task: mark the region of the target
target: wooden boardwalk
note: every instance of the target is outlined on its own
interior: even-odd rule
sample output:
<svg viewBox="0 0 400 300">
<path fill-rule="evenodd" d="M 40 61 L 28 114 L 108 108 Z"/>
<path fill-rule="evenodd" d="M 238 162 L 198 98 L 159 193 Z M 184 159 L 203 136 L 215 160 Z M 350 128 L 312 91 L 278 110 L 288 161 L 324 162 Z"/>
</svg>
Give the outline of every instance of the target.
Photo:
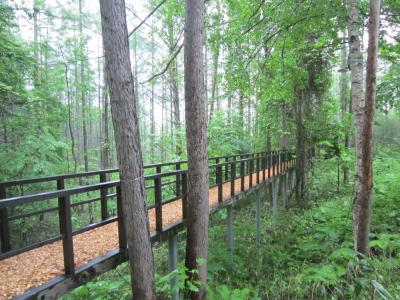
<svg viewBox="0 0 400 300">
<path fill-rule="evenodd" d="M 63 249 L 61 240 L 53 243 L 0 261 L 0 299 L 10 299 L 34 287 L 40 286 L 57 276 L 64 275 Z M 118 239 L 118 225 L 116 221 L 73 237 L 74 251 L 75 254 L 74 259 L 75 267 L 79 267 L 88 263 L 94 259 L 100 257 L 113 250 L 119 248 Z M 182 202 L 179 198 L 178 200 L 162 205 L 163 217 L 163 226 L 171 225 L 182 220 Z M 212 187 L 209 191 L 209 200 L 210 208 L 214 207 L 218 205 L 218 187 Z M 223 183 L 223 200 L 225 201 L 231 197 L 231 182 Z M 151 232 L 155 232 L 155 209 L 150 209 L 149 214 L 150 228 Z M 241 193 L 241 178 L 235 179 L 235 195 Z M 250 175 L 244 176 L 244 190 L 250 190 Z M 257 185 L 257 173 L 252 173 L 252 179 L 253 187 Z M 259 171 L 260 184 L 263 182 L 263 171 Z M 267 171 L 264 178 L 268 179 L 268 173 Z"/>
</svg>

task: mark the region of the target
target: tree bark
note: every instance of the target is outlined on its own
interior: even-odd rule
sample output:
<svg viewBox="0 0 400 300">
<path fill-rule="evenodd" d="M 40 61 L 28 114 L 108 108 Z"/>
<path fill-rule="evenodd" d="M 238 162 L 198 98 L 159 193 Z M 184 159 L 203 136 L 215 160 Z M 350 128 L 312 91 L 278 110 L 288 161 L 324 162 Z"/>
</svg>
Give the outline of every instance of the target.
<svg viewBox="0 0 400 300">
<path fill-rule="evenodd" d="M 341 112 L 342 122 L 344 123 L 346 117 L 347 111 L 347 76 L 346 72 L 347 68 L 347 55 L 345 39 L 346 41 L 346 35 L 343 31 L 343 45 L 341 51 L 341 58 L 342 62 L 341 71 L 340 85 L 341 105 Z M 348 181 L 348 167 L 345 162 L 342 167 L 343 175 L 343 184 L 347 185 Z M 349 146 L 349 137 L 346 131 L 344 139 L 344 148 L 347 153 Z M 345 130 L 347 131 L 347 127 Z"/>
<path fill-rule="evenodd" d="M 108 97 L 109 96 L 107 80 L 107 73 L 104 66 L 103 76 L 104 78 L 102 97 L 102 111 L 101 120 L 102 118 L 101 125 L 101 154 L 100 152 L 101 157 L 100 162 L 101 160 L 101 169 L 106 169 L 110 168 L 110 161 L 109 157 L 110 149 L 109 130 L 109 126 Z"/>
<path fill-rule="evenodd" d="M 359 206 L 354 204 L 360 198 L 361 188 L 360 178 L 362 177 L 361 171 L 362 155 L 361 138 L 361 134 L 363 118 L 362 99 L 362 59 L 360 41 L 360 28 L 362 24 L 360 20 L 359 0 L 350 0 L 348 7 L 349 15 L 350 19 L 348 31 L 349 39 L 349 56 L 350 78 L 351 83 L 350 94 L 352 104 L 354 112 L 355 142 L 356 161 L 355 170 L 355 197 L 353 208 L 353 226 L 354 240 L 356 240 L 358 219 L 359 215 Z"/>
<path fill-rule="evenodd" d="M 186 257 L 186 267 L 190 270 L 198 269 L 198 274 L 194 275 L 195 279 L 200 279 L 202 283 L 198 292 L 188 292 L 191 299 L 204 299 L 206 282 L 207 264 L 200 264 L 199 259 L 207 260 L 208 252 L 208 228 L 209 214 L 208 191 L 208 183 L 209 177 L 208 170 L 206 122 L 204 78 L 203 62 L 204 26 L 204 17 L 205 7 L 204 0 L 186 0 L 186 11 L 184 45 L 185 81 L 185 103 L 188 164 L 187 234 Z"/>
<path fill-rule="evenodd" d="M 80 85 L 81 93 L 81 101 L 82 123 L 82 134 L 83 140 L 84 162 L 85 172 L 87 172 L 89 168 L 88 157 L 88 148 L 87 125 L 87 116 L 86 107 L 85 90 L 84 86 L 85 82 L 85 73 L 83 55 L 84 49 L 83 32 L 82 9 L 82 0 L 79 0 L 79 19 L 80 53 L 80 73 L 81 87 Z"/>
<path fill-rule="evenodd" d="M 356 228 L 356 238 L 355 243 L 357 251 L 366 255 L 368 254 L 368 247 L 371 218 L 372 195 L 373 183 L 372 152 L 372 143 L 373 125 L 376 97 L 377 52 L 378 53 L 379 32 L 380 0 L 370 0 L 370 8 L 368 28 L 369 39 L 368 44 L 368 52 L 367 64 L 364 115 L 363 125 L 359 142 L 362 147 L 362 158 L 359 173 L 361 175 L 360 182 L 360 192 L 355 204 L 355 210 L 358 214 Z"/>
<path fill-rule="evenodd" d="M 103 43 L 111 102 L 112 116 L 114 127 L 121 186 L 124 223 L 126 230 L 132 281 L 133 299 L 156 299 L 155 291 L 153 258 L 149 230 L 143 170 L 143 166 L 136 106 L 134 95 L 134 85 L 129 54 L 128 36 L 124 0 L 100 0 L 100 5 L 103 39 Z"/>
</svg>

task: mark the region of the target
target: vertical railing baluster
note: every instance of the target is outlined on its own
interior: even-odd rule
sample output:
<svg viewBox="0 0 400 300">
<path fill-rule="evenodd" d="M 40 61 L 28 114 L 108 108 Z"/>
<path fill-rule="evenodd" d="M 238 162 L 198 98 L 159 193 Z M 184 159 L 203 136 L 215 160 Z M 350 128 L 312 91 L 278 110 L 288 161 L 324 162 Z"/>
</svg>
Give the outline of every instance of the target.
<svg viewBox="0 0 400 300">
<path fill-rule="evenodd" d="M 8 212 L 7 207 L 3 207 L 5 208 L 0 209 L 0 226 L 1 244 L 1 248 L 2 254 L 11 250 L 10 234 L 10 230 L 8 216 Z M 0 185 L 0 199 L 5 199 L 6 197 L 6 189 L 5 185 Z"/>
<path fill-rule="evenodd" d="M 231 161 L 231 196 L 234 196 L 235 194 L 235 187 L 236 171 L 236 163 L 234 159 L 232 163 Z"/>
<path fill-rule="evenodd" d="M 108 213 L 107 198 L 108 189 L 106 188 L 101 188 L 100 191 L 100 196 L 101 214 L 101 218 L 103 221 L 107 219 L 109 217 Z M 107 178 L 106 173 L 100 173 L 100 183 L 103 183 L 107 181 Z"/>
<path fill-rule="evenodd" d="M 249 161 L 249 187 L 252 187 L 253 185 L 253 170 L 254 162 L 252 157 Z"/>
<path fill-rule="evenodd" d="M 122 198 L 121 187 L 119 183 L 116 187 L 117 201 L 118 230 L 119 244 L 119 250 L 123 250 L 127 249 L 126 230 L 125 230 L 123 209 Z"/>
<path fill-rule="evenodd" d="M 224 178 L 225 176 L 225 181 L 228 181 L 229 177 L 229 167 L 228 160 L 229 162 L 229 157 L 226 157 L 225 160 L 225 174 Z"/>
<path fill-rule="evenodd" d="M 217 165 L 216 168 L 216 180 L 218 192 L 218 203 L 222 203 L 223 199 L 223 195 L 222 182 L 223 182 L 222 177 L 222 167 L 221 165 Z"/>
<path fill-rule="evenodd" d="M 256 162 L 256 169 L 257 173 L 256 177 L 257 183 L 258 185 L 260 181 L 260 175 L 259 177 L 260 169 L 260 157 L 261 156 L 257 155 Z"/>
<path fill-rule="evenodd" d="M 162 200 L 161 179 L 160 175 L 161 171 L 161 167 L 157 165 L 157 176 L 154 180 L 154 186 L 155 192 L 154 190 L 155 198 L 155 204 L 156 224 L 156 231 L 158 232 L 162 232 L 162 226 L 163 228 L 162 219 Z"/>
<path fill-rule="evenodd" d="M 244 176 L 245 171 L 244 162 L 242 159 L 240 162 L 240 170 L 241 186 L 241 191 L 244 191 L 244 178 L 245 174 Z"/>
<path fill-rule="evenodd" d="M 181 194 L 181 175 L 178 173 L 176 175 L 176 195 L 178 198 Z M 181 166 L 179 161 L 177 164 L 176 162 L 176 168 L 175 168 L 178 172 L 181 169 Z"/>
<path fill-rule="evenodd" d="M 262 163 L 263 177 L 263 181 L 267 180 L 266 179 L 266 173 L 267 161 L 266 157 L 267 159 L 267 155 L 265 151 L 262 156 Z"/>
<path fill-rule="evenodd" d="M 71 204 L 71 203 L 69 194 L 68 196 L 59 197 L 58 200 L 59 216 L 59 220 L 60 234 L 62 235 L 63 247 L 64 271 L 66 275 L 71 275 L 75 274 L 74 259 L 73 239 L 72 232 Z M 64 179 L 57 179 L 57 189 L 61 190 L 65 189 L 65 184 Z"/>
<path fill-rule="evenodd" d="M 186 219 L 187 217 L 187 173 L 182 173 L 182 213 L 183 219 Z"/>
</svg>

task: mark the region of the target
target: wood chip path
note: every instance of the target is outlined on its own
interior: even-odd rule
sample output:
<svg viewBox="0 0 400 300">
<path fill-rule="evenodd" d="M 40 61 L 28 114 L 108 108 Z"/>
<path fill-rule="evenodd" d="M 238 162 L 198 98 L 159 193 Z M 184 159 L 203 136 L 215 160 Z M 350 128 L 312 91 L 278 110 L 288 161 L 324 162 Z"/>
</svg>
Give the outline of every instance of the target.
<svg viewBox="0 0 400 300">
<path fill-rule="evenodd" d="M 28 289 L 42 285 L 55 277 L 64 273 L 62 241 L 58 241 L 51 244 L 43 246 L 7 259 L 0 261 L 0 299 L 10 299 L 27 291 Z M 118 248 L 118 234 L 117 221 L 72 237 L 73 238 L 74 254 L 74 260 L 76 268 L 86 264 L 95 258 L 102 256 L 111 251 Z M 162 206 L 163 226 L 173 224 L 182 219 L 182 205 L 181 198 L 175 201 Z M 209 201 L 210 207 L 217 205 L 218 199 L 218 188 L 214 187 L 209 189 Z M 230 199 L 231 182 L 223 183 L 223 200 Z M 155 231 L 155 209 L 149 210 L 149 219 L 151 232 Z M 241 183 L 240 178 L 235 180 L 235 195 L 240 193 Z M 245 190 L 249 189 L 249 180 L 250 176 L 245 176 Z M 253 175 L 253 186 L 257 186 L 256 179 L 256 172 Z M 263 174 L 260 170 L 260 182 L 262 182 Z"/>
</svg>

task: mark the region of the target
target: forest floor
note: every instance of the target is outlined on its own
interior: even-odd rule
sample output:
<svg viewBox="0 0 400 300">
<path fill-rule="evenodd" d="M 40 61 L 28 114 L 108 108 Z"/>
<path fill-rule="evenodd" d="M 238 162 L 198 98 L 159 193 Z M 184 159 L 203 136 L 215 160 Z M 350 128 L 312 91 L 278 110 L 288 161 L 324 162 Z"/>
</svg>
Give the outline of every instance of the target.
<svg viewBox="0 0 400 300">
<path fill-rule="evenodd" d="M 367 257 L 360 256 L 353 250 L 351 205 L 353 196 L 353 181 L 337 190 L 337 181 L 338 159 L 320 160 L 315 163 L 309 180 L 308 207 L 305 211 L 298 210 L 295 202 L 292 198 L 290 210 L 284 210 L 281 204 L 278 216 L 273 218 L 269 201 L 262 201 L 261 212 L 262 217 L 260 243 L 257 248 L 255 225 L 255 197 L 251 194 L 240 204 L 236 205 L 233 212 L 234 220 L 234 253 L 232 258 L 227 254 L 226 237 L 226 210 L 221 210 L 212 216 L 209 233 L 208 284 L 207 300 L 282 299 L 400 299 L 400 151 L 382 149 L 374 156 L 374 200 L 370 239 L 371 256 Z M 65 295 L 63 300 L 98 299 L 128 299 L 132 297 L 130 286 L 129 266 L 125 263 L 97 278 L 93 281 Z M 168 299 L 170 288 L 167 260 L 168 252 L 165 243 L 155 246 L 154 252 L 157 274 L 157 289 L 160 299 Z M 185 257 L 185 232 L 178 234 L 179 280 L 184 280 L 183 258 Z M 349 162 L 350 169 L 353 162 Z"/>
<path fill-rule="evenodd" d="M 9 299 L 26 291 L 31 288 L 39 286 L 47 282 L 55 277 L 64 274 L 62 242 L 58 241 L 53 243 L 7 259 L 0 261 L 0 299 Z M 74 260 L 76 268 L 88 263 L 95 258 L 100 257 L 115 249 L 118 249 L 118 228 L 117 221 L 109 224 L 86 232 L 73 237 L 74 253 Z M 172 225 L 182 219 L 182 201 L 179 199 L 176 201 L 163 205 L 163 226 Z M 216 186 L 209 190 L 209 199 L 210 207 L 216 206 L 218 202 L 218 190 Z M 150 232 L 155 232 L 155 209 L 151 209 L 149 212 Z M 231 184 L 228 182 L 223 184 L 223 200 L 231 198 L 230 192 Z M 240 194 L 240 179 L 235 179 L 235 194 Z M 250 176 L 245 176 L 245 190 L 250 189 Z M 257 185 L 257 174 L 253 173 L 253 186 Z M 260 183 L 263 178 L 263 171 L 259 171 Z"/>
</svg>

